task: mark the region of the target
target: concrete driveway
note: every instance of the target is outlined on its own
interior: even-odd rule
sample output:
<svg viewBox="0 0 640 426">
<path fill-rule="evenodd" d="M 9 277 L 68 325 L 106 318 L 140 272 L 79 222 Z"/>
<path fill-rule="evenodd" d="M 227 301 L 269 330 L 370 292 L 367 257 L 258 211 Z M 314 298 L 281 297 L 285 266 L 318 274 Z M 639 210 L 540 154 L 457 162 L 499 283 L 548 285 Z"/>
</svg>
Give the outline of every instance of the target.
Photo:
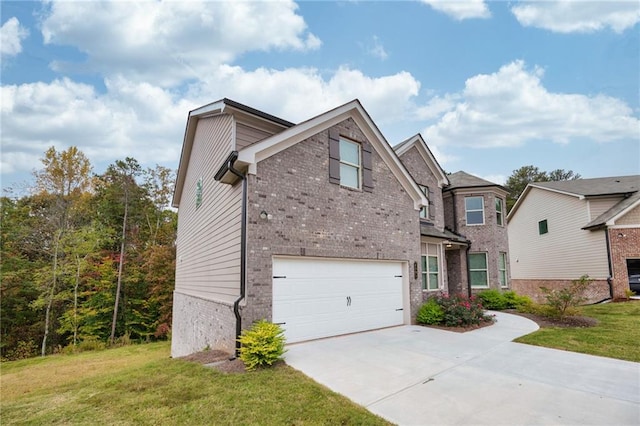
<svg viewBox="0 0 640 426">
<path fill-rule="evenodd" d="M 286 362 L 315 380 L 394 423 L 406 425 L 640 425 L 640 363 L 636 363 L 514 343 L 512 339 L 536 330 L 538 326 L 527 318 L 496 312 L 496 325 L 465 333 L 458 333 L 416 326 L 404 326 L 289 345 Z"/>
</svg>

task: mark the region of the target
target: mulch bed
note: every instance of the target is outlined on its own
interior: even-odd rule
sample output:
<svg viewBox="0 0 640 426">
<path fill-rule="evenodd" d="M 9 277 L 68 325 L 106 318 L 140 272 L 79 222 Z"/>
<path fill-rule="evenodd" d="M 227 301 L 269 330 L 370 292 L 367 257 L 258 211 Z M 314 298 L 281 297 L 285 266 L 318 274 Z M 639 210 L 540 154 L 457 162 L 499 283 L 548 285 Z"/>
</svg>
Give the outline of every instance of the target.
<svg viewBox="0 0 640 426">
<path fill-rule="evenodd" d="M 522 313 L 515 310 L 505 310 L 504 312 L 525 317 L 530 319 L 537 323 L 542 328 L 558 327 L 563 328 L 577 327 L 584 328 L 594 326 L 598 324 L 598 320 L 594 318 L 583 316 L 569 316 L 562 318 L 555 318 L 538 315 L 527 313 Z"/>
<path fill-rule="evenodd" d="M 239 358 L 235 358 L 230 354 L 226 352 L 218 350 L 206 350 L 183 357 L 177 358 L 186 361 L 206 365 L 224 373 L 242 373 L 246 372 L 245 365 Z"/>
</svg>

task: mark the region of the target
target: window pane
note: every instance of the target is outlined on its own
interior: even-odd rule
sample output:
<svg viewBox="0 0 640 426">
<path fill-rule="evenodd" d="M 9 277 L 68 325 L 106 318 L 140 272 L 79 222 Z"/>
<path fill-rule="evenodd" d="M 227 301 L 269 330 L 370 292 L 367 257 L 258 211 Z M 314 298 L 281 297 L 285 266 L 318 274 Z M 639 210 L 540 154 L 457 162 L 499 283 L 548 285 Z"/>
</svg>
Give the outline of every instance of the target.
<svg viewBox="0 0 640 426">
<path fill-rule="evenodd" d="M 340 161 L 344 161 L 353 164 L 360 165 L 359 154 L 359 145 L 355 143 L 343 140 L 340 140 Z"/>
<path fill-rule="evenodd" d="M 438 272 L 438 258 L 436 257 L 430 256 L 428 259 L 428 271 L 431 272 Z"/>
<path fill-rule="evenodd" d="M 506 271 L 502 270 L 501 270 L 499 274 L 499 278 L 501 287 L 505 287 L 506 285 Z"/>
<path fill-rule="evenodd" d="M 498 212 L 502 212 L 502 200 L 498 198 L 496 198 L 496 211 Z"/>
<path fill-rule="evenodd" d="M 506 269 L 506 254 L 504 253 L 500 253 L 499 260 L 499 269 L 503 270 Z"/>
<path fill-rule="evenodd" d="M 539 222 L 539 233 L 540 235 L 548 233 L 548 227 L 547 220 L 543 220 Z"/>
<path fill-rule="evenodd" d="M 340 184 L 343 185 L 355 188 L 359 188 L 359 169 L 355 167 L 340 163 Z"/>
<path fill-rule="evenodd" d="M 427 274 L 422 274 L 422 289 L 428 289 L 427 280 Z"/>
<path fill-rule="evenodd" d="M 482 224 L 483 222 L 483 212 L 481 211 L 473 211 L 471 212 L 467 212 L 467 224 Z"/>
<path fill-rule="evenodd" d="M 427 208 L 423 206 L 420 210 L 420 218 L 427 218 L 428 216 Z"/>
<path fill-rule="evenodd" d="M 486 253 L 477 253 L 475 254 L 469 254 L 469 267 L 471 270 L 478 269 L 486 269 L 487 267 Z"/>
<path fill-rule="evenodd" d="M 471 286 L 474 287 L 486 287 L 487 285 L 487 272 L 485 271 L 471 271 L 470 274 L 471 282 Z"/>
<path fill-rule="evenodd" d="M 481 197 L 467 197 L 466 199 L 465 197 L 465 202 L 466 210 L 482 210 L 483 208 L 483 198 Z"/>
<path fill-rule="evenodd" d="M 438 254 L 438 245 L 436 244 L 428 244 L 428 254 L 433 256 L 437 256 Z"/>
<path fill-rule="evenodd" d="M 439 288 L 438 281 L 438 274 L 436 273 L 430 273 L 429 276 L 429 289 L 431 290 L 435 290 Z"/>
</svg>

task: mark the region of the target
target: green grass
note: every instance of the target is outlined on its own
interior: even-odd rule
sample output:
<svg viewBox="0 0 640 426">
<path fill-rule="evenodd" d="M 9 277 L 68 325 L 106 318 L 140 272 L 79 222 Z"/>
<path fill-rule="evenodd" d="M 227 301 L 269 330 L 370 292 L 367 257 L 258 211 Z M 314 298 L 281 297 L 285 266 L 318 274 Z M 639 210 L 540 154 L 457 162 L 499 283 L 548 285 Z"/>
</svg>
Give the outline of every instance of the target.
<svg viewBox="0 0 640 426">
<path fill-rule="evenodd" d="M 579 307 L 579 314 L 595 318 L 600 322 L 597 326 L 586 328 L 544 328 L 515 340 L 517 342 L 607 357 L 640 362 L 640 302 L 633 301 L 621 303 L 611 303 Z"/>
<path fill-rule="evenodd" d="M 2 363 L 0 372 L 1 412 L 1 424 L 103 424 L 116 425 L 139 424 L 232 424 L 293 425 L 388 424 L 382 419 L 285 365 L 243 374 L 224 374 L 197 364 L 169 359 L 169 343 L 155 343 L 73 355 L 64 355 Z"/>
</svg>

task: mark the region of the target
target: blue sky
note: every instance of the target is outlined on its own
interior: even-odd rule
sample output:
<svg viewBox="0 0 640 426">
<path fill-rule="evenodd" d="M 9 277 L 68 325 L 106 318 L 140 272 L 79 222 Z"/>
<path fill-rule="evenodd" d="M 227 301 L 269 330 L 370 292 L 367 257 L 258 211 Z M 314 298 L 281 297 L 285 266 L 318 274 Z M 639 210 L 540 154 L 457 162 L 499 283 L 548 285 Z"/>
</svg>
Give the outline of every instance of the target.
<svg viewBox="0 0 640 426">
<path fill-rule="evenodd" d="M 89 156 L 98 174 L 114 161 L 131 155 L 145 166 L 177 167 L 188 110 L 227 97 L 296 123 L 358 97 L 392 146 L 420 131 L 446 172 L 465 171 L 501 183 L 518 167 L 531 164 L 545 170 L 570 169 L 586 177 L 640 174 L 640 4 L 636 1 L 543 1 L 539 2 L 425 1 L 404 2 L 328 1 L 324 2 L 90 1 L 2 2 L 1 187 L 21 188 L 47 148 L 53 145 L 60 151 L 74 144 Z"/>
</svg>

